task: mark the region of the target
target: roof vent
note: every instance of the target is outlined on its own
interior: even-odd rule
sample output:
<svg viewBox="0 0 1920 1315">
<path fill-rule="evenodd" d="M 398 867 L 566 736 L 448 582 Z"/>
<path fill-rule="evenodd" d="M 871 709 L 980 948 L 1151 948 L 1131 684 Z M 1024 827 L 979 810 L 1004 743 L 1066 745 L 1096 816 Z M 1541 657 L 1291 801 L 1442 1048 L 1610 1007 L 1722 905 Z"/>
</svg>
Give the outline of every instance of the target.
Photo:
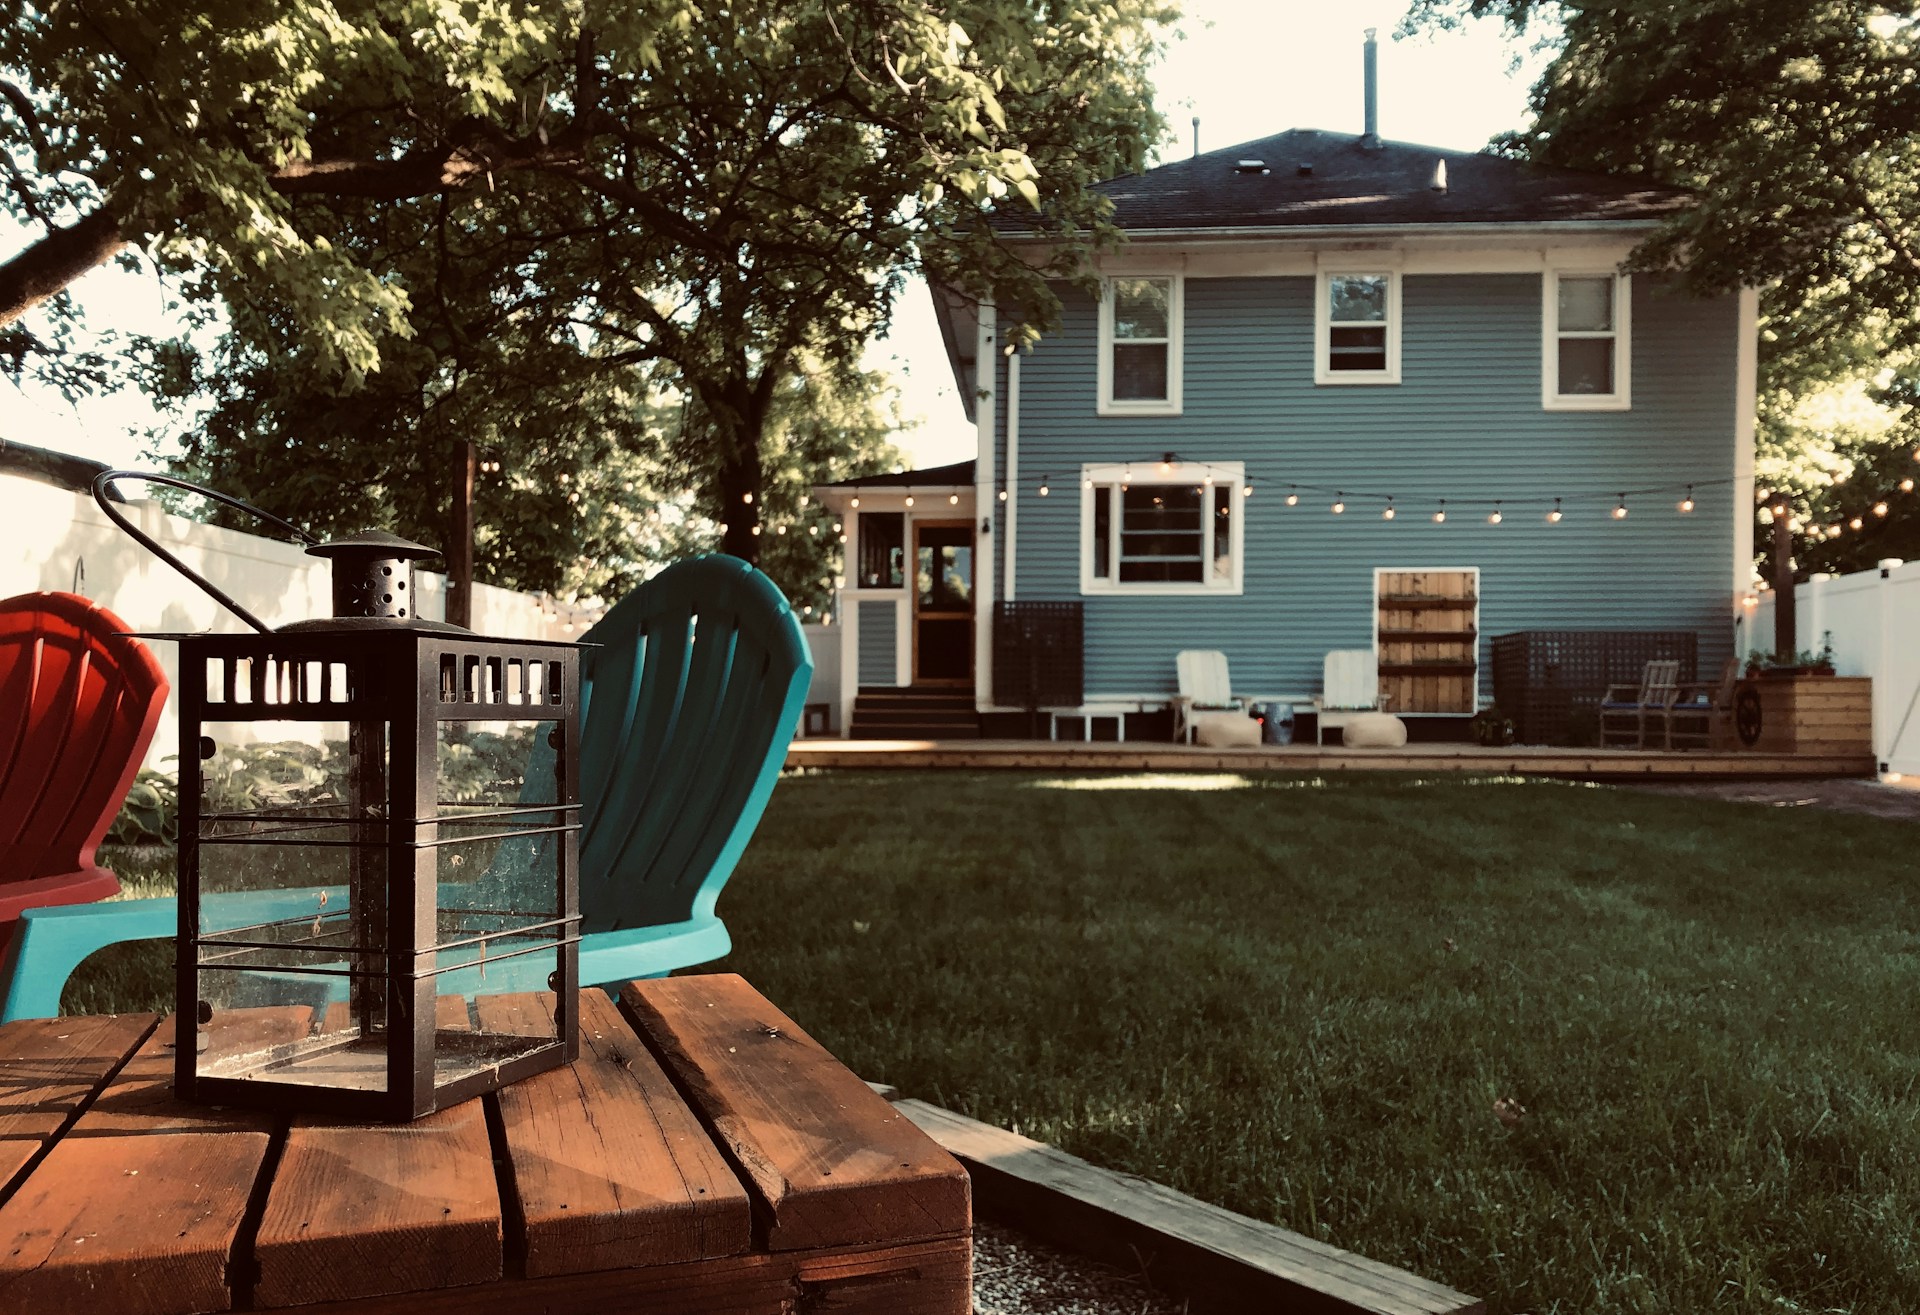
<svg viewBox="0 0 1920 1315">
<path fill-rule="evenodd" d="M 1296 170 L 1297 175 L 1301 177 L 1307 177 L 1312 175 L 1314 166 L 1311 162 L 1302 161 L 1298 164 Z"/>
<path fill-rule="evenodd" d="M 1241 159 L 1236 162 L 1234 167 L 1235 173 L 1246 174 L 1269 174 L 1270 170 L 1262 159 Z"/>
<path fill-rule="evenodd" d="M 1443 193 L 1448 191 L 1448 177 L 1446 160 L 1437 160 L 1430 185 L 1432 190 Z"/>
</svg>

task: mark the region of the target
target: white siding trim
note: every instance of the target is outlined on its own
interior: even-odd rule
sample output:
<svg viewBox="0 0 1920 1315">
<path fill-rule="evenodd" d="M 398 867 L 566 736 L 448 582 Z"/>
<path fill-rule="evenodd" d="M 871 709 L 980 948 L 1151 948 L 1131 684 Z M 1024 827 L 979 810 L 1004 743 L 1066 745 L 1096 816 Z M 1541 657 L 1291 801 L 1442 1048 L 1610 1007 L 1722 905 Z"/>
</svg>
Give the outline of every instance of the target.
<svg viewBox="0 0 1920 1315">
<path fill-rule="evenodd" d="M 1008 361 L 1006 444 L 1007 460 L 1005 482 L 1009 500 L 1001 504 L 1002 540 L 1004 547 L 1004 579 L 1000 596 L 1009 602 L 1016 599 L 1017 578 L 1016 561 L 1018 508 L 1020 494 L 1019 483 L 1019 418 L 1021 362 L 1023 353 L 1017 351 Z"/>
<path fill-rule="evenodd" d="M 1602 268 L 1555 264 L 1542 274 L 1542 407 L 1547 411 L 1623 411 L 1631 409 L 1631 277 L 1612 267 Z M 1558 313 L 1557 286 L 1560 277 L 1610 277 L 1614 278 L 1614 393 L 1603 395 L 1561 395 L 1558 390 Z"/>
<path fill-rule="evenodd" d="M 913 619 L 911 590 L 901 590 L 895 602 L 896 669 L 895 674 L 895 687 L 906 687 L 912 685 Z M 911 536 L 908 540 L 908 572 L 911 579 L 915 566 Z"/>
<path fill-rule="evenodd" d="M 1355 258 L 1338 264 L 1329 263 L 1323 257 L 1314 288 L 1314 382 L 1318 385 L 1362 386 L 1369 385 L 1398 385 L 1401 381 L 1402 278 L 1398 259 L 1389 257 L 1375 261 L 1373 253 L 1356 253 Z M 1331 329 L 1329 283 L 1335 277 L 1370 277 L 1382 275 L 1387 278 L 1386 367 L 1384 371 L 1334 371 L 1329 368 L 1330 337 Z"/>
<path fill-rule="evenodd" d="M 841 588 L 836 595 L 836 609 L 842 629 L 840 653 L 840 696 L 839 721 L 841 738 L 850 738 L 854 707 L 859 685 L 859 619 L 858 591 Z"/>
<path fill-rule="evenodd" d="M 974 674 L 976 709 L 983 708 L 990 702 L 992 687 L 992 659 L 991 624 L 994 589 L 994 555 L 991 528 L 998 506 L 995 497 L 996 404 L 998 349 L 997 315 L 993 304 L 982 304 L 976 346 L 977 369 L 982 395 L 976 414 L 976 479 L 971 518 L 975 524 L 972 585 L 974 596 Z M 1016 396 L 1010 386 L 1008 400 L 1010 409 Z M 1012 379 L 1012 361 L 1008 367 Z"/>
<path fill-rule="evenodd" d="M 1099 305 L 1097 373 L 1097 414 L 1104 416 L 1177 416 L 1182 414 L 1183 394 L 1184 310 L 1183 275 L 1162 268 L 1154 271 L 1130 274 L 1125 277 L 1168 279 L 1169 283 L 1168 367 L 1167 396 L 1164 400 L 1117 400 L 1112 399 L 1113 311 L 1113 284 L 1111 278 L 1102 281 Z"/>
<path fill-rule="evenodd" d="M 1751 585 L 1753 570 L 1756 492 L 1755 482 L 1757 385 L 1758 309 L 1759 291 L 1747 288 L 1738 292 L 1734 438 L 1733 528 L 1732 606 L 1735 617 L 1748 615 L 1741 603 Z"/>
</svg>

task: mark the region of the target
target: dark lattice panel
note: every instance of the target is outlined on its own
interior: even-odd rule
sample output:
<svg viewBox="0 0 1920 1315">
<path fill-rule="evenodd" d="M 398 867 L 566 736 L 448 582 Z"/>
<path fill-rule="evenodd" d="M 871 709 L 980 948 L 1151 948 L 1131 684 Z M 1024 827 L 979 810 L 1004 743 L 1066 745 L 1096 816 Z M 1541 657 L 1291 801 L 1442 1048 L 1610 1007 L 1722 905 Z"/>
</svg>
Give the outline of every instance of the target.
<svg viewBox="0 0 1920 1315">
<path fill-rule="evenodd" d="M 1077 602 L 1002 601 L 996 604 L 993 633 L 993 692 L 996 705 L 1025 708 L 1075 706 L 1083 703 L 1083 603 Z"/>
<path fill-rule="evenodd" d="M 1698 635 L 1692 631 L 1561 631 L 1535 630 L 1496 636 L 1491 641 L 1494 697 L 1496 705 L 1515 722 L 1517 740 L 1523 743 L 1559 745 L 1570 744 L 1576 725 L 1597 714 L 1597 706 L 1609 685 L 1639 685 L 1646 662 L 1658 659 L 1679 659 L 1681 681 L 1696 680 Z"/>
</svg>

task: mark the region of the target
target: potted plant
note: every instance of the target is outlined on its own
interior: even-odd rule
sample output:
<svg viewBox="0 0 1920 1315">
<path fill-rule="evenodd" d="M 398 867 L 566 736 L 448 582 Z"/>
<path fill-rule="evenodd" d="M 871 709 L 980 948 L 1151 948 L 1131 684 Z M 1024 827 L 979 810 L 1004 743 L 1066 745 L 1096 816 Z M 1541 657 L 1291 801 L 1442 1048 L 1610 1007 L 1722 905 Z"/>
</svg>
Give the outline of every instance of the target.
<svg viewBox="0 0 1920 1315">
<path fill-rule="evenodd" d="M 1470 724 L 1475 743 L 1485 747 L 1499 747 L 1514 744 L 1516 724 L 1495 705 L 1476 713 L 1471 720 Z"/>
<path fill-rule="evenodd" d="M 1823 646 L 1819 651 L 1805 650 L 1790 654 L 1754 652 L 1748 656 L 1746 675 L 1770 678 L 1783 678 L 1808 675 L 1831 676 L 1836 674 L 1829 630 L 1823 638 Z"/>
</svg>

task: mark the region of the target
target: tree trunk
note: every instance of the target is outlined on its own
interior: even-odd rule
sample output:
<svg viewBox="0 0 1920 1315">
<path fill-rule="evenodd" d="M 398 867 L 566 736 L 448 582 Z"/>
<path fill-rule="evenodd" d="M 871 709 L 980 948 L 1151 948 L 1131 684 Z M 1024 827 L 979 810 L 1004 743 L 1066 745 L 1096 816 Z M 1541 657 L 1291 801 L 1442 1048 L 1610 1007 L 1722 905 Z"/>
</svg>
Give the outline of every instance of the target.
<svg viewBox="0 0 1920 1315">
<path fill-rule="evenodd" d="M 0 327 L 10 323 L 57 294 L 88 271 L 108 261 L 127 244 L 113 215 L 103 207 L 69 227 L 55 230 L 0 265 Z"/>
<path fill-rule="evenodd" d="M 719 467 L 719 490 L 724 530 L 721 551 L 749 562 L 757 562 L 760 543 L 759 533 L 764 492 L 759 456 L 759 433 L 722 432 L 726 454 Z"/>
</svg>

